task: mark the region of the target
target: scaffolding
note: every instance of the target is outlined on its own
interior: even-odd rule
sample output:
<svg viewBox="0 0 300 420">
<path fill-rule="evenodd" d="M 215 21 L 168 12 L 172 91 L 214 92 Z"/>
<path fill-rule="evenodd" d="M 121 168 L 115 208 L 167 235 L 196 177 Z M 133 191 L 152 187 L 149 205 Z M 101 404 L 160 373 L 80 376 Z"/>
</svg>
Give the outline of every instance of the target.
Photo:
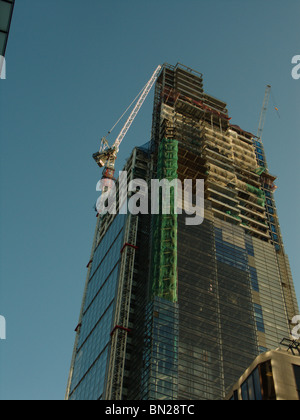
<svg viewBox="0 0 300 420">
<path fill-rule="evenodd" d="M 152 150 L 158 157 L 158 146 L 164 138 L 177 140 L 179 149 L 178 154 L 178 176 L 180 180 L 188 179 L 205 179 L 205 198 L 212 202 L 212 209 L 215 217 L 243 227 L 246 232 L 267 242 L 271 241 L 265 210 L 266 201 L 261 185 L 261 175 L 253 143 L 253 135 L 230 123 L 226 103 L 204 93 L 202 75 L 177 63 L 176 67 L 165 66 L 156 85 L 154 108 L 152 138 Z"/>
</svg>

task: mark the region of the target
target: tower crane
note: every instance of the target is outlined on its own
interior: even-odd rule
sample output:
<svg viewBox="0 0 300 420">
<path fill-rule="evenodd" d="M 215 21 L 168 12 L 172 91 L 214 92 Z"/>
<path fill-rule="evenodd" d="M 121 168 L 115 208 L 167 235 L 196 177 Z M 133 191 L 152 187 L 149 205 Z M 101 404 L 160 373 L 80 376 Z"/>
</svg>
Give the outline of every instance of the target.
<svg viewBox="0 0 300 420">
<path fill-rule="evenodd" d="M 262 109 L 261 111 L 259 124 L 258 131 L 257 135 L 258 139 L 261 139 L 263 130 L 265 124 L 265 120 L 268 107 L 271 90 L 271 85 L 267 85 L 266 87 L 264 99 Z"/>
<path fill-rule="evenodd" d="M 144 88 L 136 104 L 128 118 L 124 126 L 113 144 L 110 148 L 106 137 L 102 138 L 99 152 L 92 155 L 94 159 L 100 168 L 104 168 L 103 173 L 103 179 L 109 180 L 108 181 L 102 191 L 106 192 L 109 188 L 109 181 L 113 182 L 114 178 L 115 168 L 115 164 L 119 150 L 120 146 L 133 122 L 147 97 L 159 74 L 162 67 L 160 64 L 156 69 L 148 82 Z M 112 133 L 110 131 L 108 134 Z"/>
<path fill-rule="evenodd" d="M 264 127 L 265 123 L 266 115 L 268 107 L 270 96 L 271 94 L 275 111 L 280 119 L 279 110 L 275 102 L 275 99 L 271 89 L 271 85 L 267 85 L 266 87 L 264 99 L 262 108 L 260 116 L 258 131 L 257 136 L 258 139 L 261 140 Z"/>
</svg>

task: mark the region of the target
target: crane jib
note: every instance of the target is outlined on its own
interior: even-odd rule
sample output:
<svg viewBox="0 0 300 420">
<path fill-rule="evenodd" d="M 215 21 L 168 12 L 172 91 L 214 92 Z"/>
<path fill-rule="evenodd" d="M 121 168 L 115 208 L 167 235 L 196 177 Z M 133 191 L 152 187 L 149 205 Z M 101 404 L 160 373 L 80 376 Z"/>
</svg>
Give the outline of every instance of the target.
<svg viewBox="0 0 300 420">
<path fill-rule="evenodd" d="M 102 139 L 101 144 L 100 151 L 92 155 L 99 167 L 103 168 L 108 168 L 112 171 L 114 171 L 115 163 L 120 146 L 143 104 L 157 79 L 157 78 L 163 66 L 159 65 L 156 69 L 140 95 L 138 100 L 135 106 L 111 148 L 109 148 L 107 140 L 104 136 Z M 109 178 L 113 177 L 111 172 Z M 104 172 L 104 178 L 105 176 L 105 170 Z"/>
</svg>

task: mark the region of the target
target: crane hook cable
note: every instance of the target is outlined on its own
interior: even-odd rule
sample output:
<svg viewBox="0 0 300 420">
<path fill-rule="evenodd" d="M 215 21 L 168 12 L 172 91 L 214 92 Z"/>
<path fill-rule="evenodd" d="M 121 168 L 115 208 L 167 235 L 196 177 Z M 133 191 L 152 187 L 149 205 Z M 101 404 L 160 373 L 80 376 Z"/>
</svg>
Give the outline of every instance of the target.
<svg viewBox="0 0 300 420">
<path fill-rule="evenodd" d="M 273 91 L 271 88 L 271 95 L 274 108 L 277 113 L 278 117 L 280 118 L 279 107 L 278 109 L 277 103 L 275 99 L 275 97 L 273 93 Z"/>
<path fill-rule="evenodd" d="M 147 82 L 145 85 L 138 94 L 135 98 L 127 108 L 118 120 L 111 129 L 108 133 L 108 135 L 111 134 L 111 133 L 118 124 L 122 119 L 128 111 L 133 105 L 137 100 L 140 95 L 141 95 L 145 88 L 147 84 Z"/>
</svg>

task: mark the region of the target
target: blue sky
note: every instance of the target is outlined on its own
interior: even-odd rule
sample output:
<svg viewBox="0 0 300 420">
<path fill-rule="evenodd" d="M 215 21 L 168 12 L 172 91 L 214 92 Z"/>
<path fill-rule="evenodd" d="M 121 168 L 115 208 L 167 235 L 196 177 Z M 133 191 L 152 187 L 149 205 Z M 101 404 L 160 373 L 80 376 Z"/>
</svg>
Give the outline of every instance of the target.
<svg viewBox="0 0 300 420">
<path fill-rule="evenodd" d="M 7 319 L 7 340 L 0 343 L 0 399 L 63 399 L 65 391 L 86 273 L 96 219 L 93 206 L 97 198 L 95 187 L 101 175 L 91 156 L 99 149 L 100 140 L 107 132 L 144 85 L 158 64 L 180 62 L 203 73 L 205 91 L 227 102 L 232 122 L 256 134 L 266 84 L 271 84 L 280 112 L 279 119 L 271 100 L 263 135 L 270 172 L 278 175 L 276 199 L 286 251 L 290 258 L 298 299 L 300 300 L 299 224 L 295 216 L 299 212 L 300 92 L 300 81 L 291 78 L 292 56 L 300 54 L 299 1 L 257 0 L 150 0 L 91 0 L 87 2 L 76 0 L 17 0 L 7 51 L 7 81 L 0 81 L 0 188 L 0 272 L 1 280 L 0 313 Z M 152 91 L 121 148 L 118 165 L 120 169 L 134 146 L 146 143 L 150 137 L 153 95 Z"/>
</svg>

